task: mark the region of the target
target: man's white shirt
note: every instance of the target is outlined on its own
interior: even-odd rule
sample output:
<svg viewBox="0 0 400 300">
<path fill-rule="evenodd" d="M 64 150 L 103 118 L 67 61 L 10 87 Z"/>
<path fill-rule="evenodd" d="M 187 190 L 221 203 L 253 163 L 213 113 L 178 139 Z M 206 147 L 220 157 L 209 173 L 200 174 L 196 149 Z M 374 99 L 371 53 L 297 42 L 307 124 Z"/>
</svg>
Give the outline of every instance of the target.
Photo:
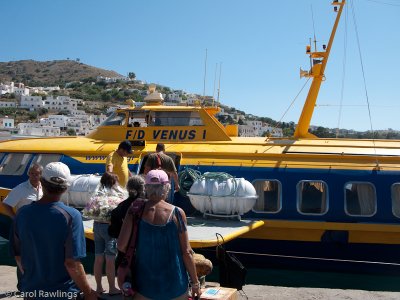
<svg viewBox="0 0 400 300">
<path fill-rule="evenodd" d="M 19 185 L 12 189 L 8 195 L 2 202 L 14 208 L 16 211 L 23 206 L 31 203 L 31 202 L 39 200 L 43 195 L 42 189 L 40 183 L 38 189 L 34 188 L 28 179 Z"/>
</svg>

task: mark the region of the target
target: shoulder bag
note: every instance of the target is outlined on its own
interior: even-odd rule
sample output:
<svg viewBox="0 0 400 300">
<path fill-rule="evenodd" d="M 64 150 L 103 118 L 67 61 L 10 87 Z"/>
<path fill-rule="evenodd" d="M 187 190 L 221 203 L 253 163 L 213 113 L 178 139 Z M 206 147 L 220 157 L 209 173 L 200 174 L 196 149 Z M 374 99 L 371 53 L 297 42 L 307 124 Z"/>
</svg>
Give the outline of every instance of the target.
<svg viewBox="0 0 400 300">
<path fill-rule="evenodd" d="M 224 246 L 224 240 L 221 234 L 216 233 L 218 244 L 216 248 L 216 254 L 219 265 L 219 281 L 220 285 L 224 287 L 235 288 L 238 290 L 242 290 L 246 278 L 247 270 L 237 258 L 231 253 L 226 250 Z M 220 238 L 223 241 L 220 244 Z"/>
<path fill-rule="evenodd" d="M 117 281 L 120 288 L 125 292 L 126 288 L 131 289 L 130 294 L 134 295 L 134 280 L 133 276 L 136 251 L 136 245 L 138 233 L 138 227 L 144 208 L 145 202 L 141 199 L 136 199 L 131 205 L 126 215 L 119 235 L 117 244 L 118 250 L 118 259 L 119 263 L 117 271 Z"/>
</svg>

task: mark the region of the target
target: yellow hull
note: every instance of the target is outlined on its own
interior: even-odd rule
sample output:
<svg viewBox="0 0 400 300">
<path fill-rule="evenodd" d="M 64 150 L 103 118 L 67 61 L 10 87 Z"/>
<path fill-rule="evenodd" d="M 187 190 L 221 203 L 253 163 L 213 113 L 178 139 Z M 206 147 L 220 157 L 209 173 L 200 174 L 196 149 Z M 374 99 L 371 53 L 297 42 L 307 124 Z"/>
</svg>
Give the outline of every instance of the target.
<svg viewBox="0 0 400 300">
<path fill-rule="evenodd" d="M 362 224 L 347 223 L 319 222 L 285 221 L 275 220 L 264 220 L 264 225 L 261 227 L 243 235 L 242 238 L 256 239 L 275 240 L 300 241 L 315 242 L 320 242 L 323 235 L 326 230 L 348 231 L 349 233 L 348 243 L 357 243 L 399 245 L 400 243 L 400 225 Z"/>
</svg>

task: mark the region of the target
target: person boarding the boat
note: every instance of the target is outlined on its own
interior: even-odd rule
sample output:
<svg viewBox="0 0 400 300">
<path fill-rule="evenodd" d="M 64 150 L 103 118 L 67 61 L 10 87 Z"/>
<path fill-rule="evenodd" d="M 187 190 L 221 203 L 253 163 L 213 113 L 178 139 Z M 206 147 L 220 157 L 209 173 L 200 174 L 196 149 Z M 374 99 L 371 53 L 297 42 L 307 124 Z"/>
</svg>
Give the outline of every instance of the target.
<svg viewBox="0 0 400 300">
<path fill-rule="evenodd" d="M 127 140 L 123 140 L 119 145 L 117 150 L 115 150 L 109 154 L 106 160 L 106 172 L 115 173 L 118 177 L 118 182 L 121 187 L 125 187 L 128 180 L 132 175 L 128 167 L 127 156 L 133 152 L 131 143 Z"/>
<path fill-rule="evenodd" d="M 40 181 L 41 176 L 43 168 L 40 164 L 35 163 L 31 165 L 28 171 L 28 175 L 29 179 L 13 188 L 8 195 L 3 201 L 3 206 L 5 214 L 12 218 L 16 217 L 15 216 L 15 212 L 25 205 L 29 204 L 40 199 L 43 195 L 42 188 Z"/>
<path fill-rule="evenodd" d="M 172 158 L 164 153 L 165 151 L 165 145 L 162 143 L 158 143 L 156 147 L 156 152 L 149 155 L 145 164 L 144 174 L 147 174 L 151 170 L 157 169 L 161 169 L 168 173 L 169 177 L 173 177 L 175 188 L 175 192 L 179 192 L 180 188 L 177 171 L 175 164 Z"/>
<path fill-rule="evenodd" d="M 139 175 L 134 175 L 129 178 L 126 188 L 128 192 L 128 198 L 120 203 L 119 203 L 117 207 L 111 211 L 111 220 L 108 229 L 108 234 L 114 238 L 118 238 L 125 216 L 128 210 L 131 205 L 135 200 L 140 198 L 144 198 L 144 188 L 145 182 L 143 177 Z"/>
<path fill-rule="evenodd" d="M 99 296 L 105 292 L 102 285 L 102 280 L 104 260 L 105 260 L 105 269 L 109 287 L 109 296 L 121 294 L 120 290 L 115 287 L 115 263 L 116 251 L 115 246 L 116 240 L 109 235 L 108 232 L 109 222 L 97 220 L 94 220 L 93 227 L 95 250 L 95 258 L 93 271 L 96 283 L 96 291 Z M 103 198 L 112 196 L 124 199 L 126 192 L 119 186 L 117 175 L 107 172 L 105 172 L 101 177 L 99 186 L 94 194 L 94 199 L 98 200 Z"/>
<path fill-rule="evenodd" d="M 182 209 L 170 204 L 165 201 L 170 189 L 170 184 L 168 176 L 165 171 L 158 169 L 149 171 L 145 177 L 145 187 L 147 200 L 144 204 L 144 209 L 139 221 L 136 248 L 135 253 L 136 257 L 132 268 L 133 280 L 132 285 L 138 290 L 133 299 L 155 299 L 162 300 L 170 299 L 181 300 L 188 299 L 188 285 L 190 276 L 193 295 L 201 296 L 200 283 L 198 279 L 192 249 L 189 242 L 186 215 Z M 127 253 L 132 233 L 132 227 L 126 226 L 129 222 L 129 217 L 127 213 L 118 240 L 118 250 L 123 253 Z"/>
<path fill-rule="evenodd" d="M 51 162 L 44 168 L 41 179 L 43 191 L 43 197 L 37 201 L 23 207 L 19 210 L 14 220 L 13 233 L 10 238 L 10 243 L 19 268 L 22 274 L 21 283 L 21 292 L 30 299 L 45 299 L 54 297 L 58 299 L 72 299 L 77 297 L 79 290 L 83 292 L 85 299 L 97 299 L 96 293 L 90 286 L 80 259 L 86 256 L 86 248 L 83 224 L 81 215 L 79 211 L 60 202 L 60 198 L 69 186 L 70 172 L 68 166 L 60 162 Z"/>
</svg>

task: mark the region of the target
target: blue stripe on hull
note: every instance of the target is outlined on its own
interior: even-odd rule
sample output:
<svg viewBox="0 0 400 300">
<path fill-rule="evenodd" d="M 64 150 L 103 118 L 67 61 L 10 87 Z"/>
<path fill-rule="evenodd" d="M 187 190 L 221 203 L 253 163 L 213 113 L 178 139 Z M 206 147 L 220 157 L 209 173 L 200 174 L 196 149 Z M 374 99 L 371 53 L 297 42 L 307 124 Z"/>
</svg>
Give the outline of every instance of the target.
<svg viewBox="0 0 400 300">
<path fill-rule="evenodd" d="M 213 166 L 186 166 L 202 172 L 226 172 L 237 177 L 242 177 L 249 181 L 271 179 L 279 180 L 282 184 L 282 210 L 277 213 L 262 213 L 250 212 L 244 217 L 255 218 L 261 218 L 283 220 L 302 220 L 338 222 L 399 223 L 400 219 L 394 216 L 392 211 L 391 188 L 392 184 L 400 182 L 400 172 L 388 171 L 379 171 L 372 170 L 368 171 L 350 170 L 272 168 L 249 167 Z M 372 217 L 359 217 L 349 216 L 345 213 L 344 206 L 344 184 L 350 181 L 359 181 L 372 182 L 375 186 L 378 199 L 377 200 L 378 206 L 377 213 Z M 328 192 L 329 209 L 327 213 L 323 215 L 303 215 L 298 213 L 296 202 L 296 184 L 302 180 L 321 180 L 327 183 L 329 194 Z M 69 166 L 72 174 L 84 174 L 103 173 L 105 169 L 104 163 L 90 164 L 82 163 L 70 157 L 64 155 L 60 160 Z M 12 188 L 21 182 L 27 180 L 26 171 L 23 176 L 0 175 L 1 187 Z M 138 165 L 129 165 L 131 172 L 136 173 Z M 186 167 L 181 165 L 180 170 Z"/>
<path fill-rule="evenodd" d="M 237 177 L 242 177 L 251 182 L 258 179 L 262 180 L 271 179 L 279 180 L 282 184 L 282 210 L 277 213 L 262 213 L 250 212 L 244 217 L 255 218 L 261 218 L 283 220 L 304 220 L 317 221 L 340 222 L 359 222 L 382 223 L 399 223 L 400 219 L 394 216 L 392 211 L 391 186 L 395 183 L 400 183 L 400 172 L 388 171 L 379 171 L 372 170 L 368 171 L 350 170 L 306 169 L 276 168 L 238 167 L 233 167 L 187 166 L 202 172 L 225 172 Z M 346 183 L 351 181 L 356 182 L 369 182 L 373 183 L 376 189 L 377 201 L 378 206 L 377 213 L 372 217 L 364 217 L 350 216 L 345 213 L 344 204 L 344 187 Z M 296 184 L 302 180 L 323 180 L 328 186 L 328 195 L 329 209 L 327 213 L 323 215 L 304 215 L 298 213 L 296 199 L 297 195 Z"/>
</svg>

